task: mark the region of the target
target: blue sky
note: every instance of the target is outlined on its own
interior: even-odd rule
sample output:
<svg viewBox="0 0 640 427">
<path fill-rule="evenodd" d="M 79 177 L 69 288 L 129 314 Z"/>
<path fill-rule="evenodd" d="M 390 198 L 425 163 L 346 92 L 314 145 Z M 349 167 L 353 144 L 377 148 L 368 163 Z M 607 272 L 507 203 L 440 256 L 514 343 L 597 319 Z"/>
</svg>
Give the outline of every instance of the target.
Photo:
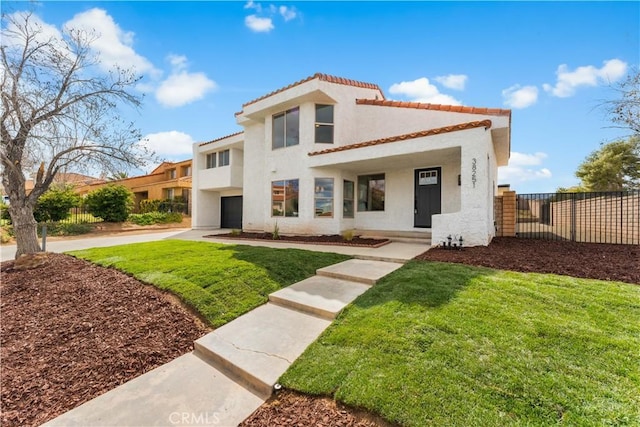
<svg viewBox="0 0 640 427">
<path fill-rule="evenodd" d="M 378 84 L 388 98 L 393 99 L 512 109 L 512 155 L 509 167 L 500 169 L 500 183 L 508 183 L 519 192 L 546 192 L 579 183 L 573 173 L 588 154 L 605 142 L 628 135 L 626 130 L 613 128 L 600 103 L 617 95 L 610 87 L 640 63 L 640 2 L 236 2 L 153 2 L 149 1 L 127 2 L 43 1 L 36 5 L 35 12 L 51 32 L 66 25 L 94 28 L 102 35 L 95 45 L 105 63 L 135 67 L 144 77 L 136 90 L 146 94 L 141 110 L 131 116 L 156 152 L 171 161 L 191 158 L 191 142 L 206 141 L 241 130 L 233 118 L 243 103 L 318 72 Z M 30 6 L 25 2 L 3 2 L 3 9 L 23 10 Z"/>
</svg>

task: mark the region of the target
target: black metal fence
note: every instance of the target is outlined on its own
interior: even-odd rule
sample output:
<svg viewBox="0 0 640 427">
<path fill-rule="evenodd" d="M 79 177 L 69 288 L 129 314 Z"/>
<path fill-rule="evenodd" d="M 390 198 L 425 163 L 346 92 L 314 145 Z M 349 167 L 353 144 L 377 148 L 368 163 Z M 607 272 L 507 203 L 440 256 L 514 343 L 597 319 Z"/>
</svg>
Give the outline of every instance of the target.
<svg viewBox="0 0 640 427">
<path fill-rule="evenodd" d="M 516 202 L 516 236 L 522 238 L 527 238 L 576 241 L 580 242 L 626 244 L 640 244 L 640 191 L 620 191 L 616 192 L 552 193 L 518 194 Z"/>
</svg>

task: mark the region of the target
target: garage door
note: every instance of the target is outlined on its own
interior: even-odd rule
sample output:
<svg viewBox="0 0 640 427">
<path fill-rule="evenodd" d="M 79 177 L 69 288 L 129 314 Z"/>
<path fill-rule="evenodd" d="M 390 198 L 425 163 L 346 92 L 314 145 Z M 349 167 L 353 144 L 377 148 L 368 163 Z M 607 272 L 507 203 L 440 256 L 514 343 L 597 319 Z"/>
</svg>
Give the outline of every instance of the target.
<svg viewBox="0 0 640 427">
<path fill-rule="evenodd" d="M 231 197 L 221 197 L 221 228 L 242 229 L 242 196 L 235 196 Z"/>
</svg>

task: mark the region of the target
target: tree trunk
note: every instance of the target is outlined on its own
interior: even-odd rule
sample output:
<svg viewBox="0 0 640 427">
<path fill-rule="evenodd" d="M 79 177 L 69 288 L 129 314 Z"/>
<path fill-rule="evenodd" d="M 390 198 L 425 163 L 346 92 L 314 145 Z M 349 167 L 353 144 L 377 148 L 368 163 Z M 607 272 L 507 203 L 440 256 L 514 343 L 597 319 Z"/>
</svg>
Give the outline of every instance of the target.
<svg viewBox="0 0 640 427">
<path fill-rule="evenodd" d="M 33 214 L 33 210 L 25 206 L 16 206 L 13 204 L 9 204 L 9 212 L 11 216 L 14 232 L 17 244 L 17 248 L 15 258 L 17 259 L 21 254 L 30 253 L 41 252 L 42 250 L 37 237 L 37 223 L 34 218 Z"/>
</svg>

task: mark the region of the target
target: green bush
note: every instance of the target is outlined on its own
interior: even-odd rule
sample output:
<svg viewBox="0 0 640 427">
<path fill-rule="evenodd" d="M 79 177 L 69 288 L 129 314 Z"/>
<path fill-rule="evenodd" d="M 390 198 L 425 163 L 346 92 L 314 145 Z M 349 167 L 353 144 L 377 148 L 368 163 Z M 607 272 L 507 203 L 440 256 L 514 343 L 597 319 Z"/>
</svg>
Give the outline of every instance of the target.
<svg viewBox="0 0 640 427">
<path fill-rule="evenodd" d="M 143 214 L 145 213 L 158 212 L 186 212 L 187 205 L 182 197 L 177 197 L 173 199 L 147 199 L 140 201 L 139 206 L 139 212 Z"/>
<path fill-rule="evenodd" d="M 52 223 L 47 223 L 47 236 L 65 236 L 86 234 L 93 231 L 93 227 L 91 224 L 83 223 L 71 223 L 56 222 Z M 38 236 L 42 237 L 41 236 L 42 232 L 42 226 L 38 226 L 37 229 Z"/>
<path fill-rule="evenodd" d="M 128 220 L 132 223 L 143 226 L 147 225 L 171 223 L 177 223 L 182 222 L 182 215 L 179 213 L 151 212 L 146 213 L 138 214 L 130 214 Z"/>
<path fill-rule="evenodd" d="M 71 208 L 79 206 L 81 199 L 79 195 L 75 193 L 71 186 L 62 185 L 60 186 L 53 186 L 39 197 L 34 212 L 34 217 L 38 222 L 61 221 L 69 217 Z"/>
<path fill-rule="evenodd" d="M 11 224 L 11 219 L 10 215 L 8 211 L 8 205 L 3 202 L 0 202 L 0 220 L 3 220 L 3 224 L 5 221 L 7 224 Z"/>
<path fill-rule="evenodd" d="M 89 193 L 85 200 L 85 205 L 88 211 L 93 215 L 102 219 L 107 222 L 122 222 L 126 221 L 133 207 L 133 193 L 127 188 L 121 185 L 111 184 L 95 190 Z"/>
</svg>

